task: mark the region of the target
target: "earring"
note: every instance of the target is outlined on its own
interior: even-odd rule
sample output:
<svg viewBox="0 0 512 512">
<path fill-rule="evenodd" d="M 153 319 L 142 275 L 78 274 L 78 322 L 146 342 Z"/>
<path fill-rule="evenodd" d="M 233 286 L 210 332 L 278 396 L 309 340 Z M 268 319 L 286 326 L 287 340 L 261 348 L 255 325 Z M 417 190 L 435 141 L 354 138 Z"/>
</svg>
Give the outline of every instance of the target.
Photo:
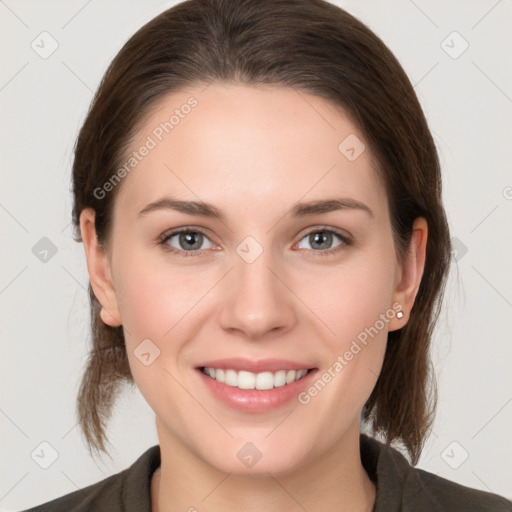
<svg viewBox="0 0 512 512">
<path fill-rule="evenodd" d="M 404 315 L 403 311 L 399 311 L 396 316 L 398 317 L 396 318 L 402 318 Z"/>
</svg>

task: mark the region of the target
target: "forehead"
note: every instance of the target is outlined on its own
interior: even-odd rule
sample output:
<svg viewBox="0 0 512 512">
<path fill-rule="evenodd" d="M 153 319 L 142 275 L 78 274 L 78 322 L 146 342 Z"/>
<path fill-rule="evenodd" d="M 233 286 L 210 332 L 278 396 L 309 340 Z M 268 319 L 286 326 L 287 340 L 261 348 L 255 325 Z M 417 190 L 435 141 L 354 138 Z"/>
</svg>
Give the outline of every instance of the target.
<svg viewBox="0 0 512 512">
<path fill-rule="evenodd" d="M 135 152 L 118 198 L 119 207 L 139 210 L 146 204 L 167 194 L 191 200 L 198 199 L 220 205 L 227 211 L 231 206 L 238 212 L 271 203 L 278 211 L 301 199 L 312 200 L 338 195 L 355 198 L 377 209 L 386 207 L 385 191 L 373 166 L 369 148 L 358 129 L 342 111 L 326 100 L 289 87 L 233 85 L 212 83 L 169 94 L 157 103 L 145 116 L 126 156 L 125 161 Z"/>
</svg>

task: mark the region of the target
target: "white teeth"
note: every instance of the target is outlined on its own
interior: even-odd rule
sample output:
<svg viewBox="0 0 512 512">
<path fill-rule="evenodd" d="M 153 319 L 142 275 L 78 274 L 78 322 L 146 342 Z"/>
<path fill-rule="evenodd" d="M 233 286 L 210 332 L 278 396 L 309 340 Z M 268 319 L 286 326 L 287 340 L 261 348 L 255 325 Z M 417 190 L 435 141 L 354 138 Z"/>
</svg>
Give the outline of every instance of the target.
<svg viewBox="0 0 512 512">
<path fill-rule="evenodd" d="M 230 369 L 225 371 L 225 378 L 224 383 L 225 383 L 230 386 L 237 386 L 237 372 L 233 370 Z M 215 378 L 215 370 L 211 368 L 210 369 L 209 373 L 212 378 Z"/>
<path fill-rule="evenodd" d="M 286 384 L 286 374 L 287 374 L 286 370 L 280 370 L 274 374 L 274 387 L 280 387 Z"/>
<path fill-rule="evenodd" d="M 294 370 L 290 370 L 287 372 L 286 379 L 286 383 L 289 384 L 295 380 L 296 376 L 296 371 Z"/>
<path fill-rule="evenodd" d="M 266 390 L 286 385 L 300 379 L 306 375 L 308 371 L 307 369 L 295 370 L 280 370 L 276 372 L 263 372 L 256 374 L 251 372 L 243 371 L 238 372 L 232 369 L 217 369 L 206 367 L 202 369 L 203 373 L 220 382 L 232 387 L 237 387 L 241 389 L 251 389 Z"/>
<path fill-rule="evenodd" d="M 272 372 L 265 372 L 257 374 L 256 381 L 256 389 L 261 390 L 272 389 L 274 386 L 274 376 Z"/>
<path fill-rule="evenodd" d="M 238 382 L 234 385 L 242 389 L 255 389 L 256 375 L 252 373 L 244 371 L 240 371 L 238 374 Z"/>
</svg>

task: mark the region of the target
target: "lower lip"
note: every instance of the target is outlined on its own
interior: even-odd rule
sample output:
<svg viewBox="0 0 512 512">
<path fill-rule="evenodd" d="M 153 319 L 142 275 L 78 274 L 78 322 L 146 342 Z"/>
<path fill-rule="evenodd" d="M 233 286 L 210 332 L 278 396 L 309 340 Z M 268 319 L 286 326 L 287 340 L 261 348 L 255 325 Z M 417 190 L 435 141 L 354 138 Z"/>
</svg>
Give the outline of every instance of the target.
<svg viewBox="0 0 512 512">
<path fill-rule="evenodd" d="M 312 379 L 318 369 L 311 370 L 302 378 L 290 384 L 266 390 L 255 390 L 257 389 L 245 390 L 237 387 L 229 386 L 214 379 L 204 374 L 202 370 L 197 369 L 203 381 L 217 399 L 226 405 L 232 408 L 247 412 L 265 412 L 273 410 L 283 406 L 298 396 L 299 393 L 309 386 Z"/>
</svg>

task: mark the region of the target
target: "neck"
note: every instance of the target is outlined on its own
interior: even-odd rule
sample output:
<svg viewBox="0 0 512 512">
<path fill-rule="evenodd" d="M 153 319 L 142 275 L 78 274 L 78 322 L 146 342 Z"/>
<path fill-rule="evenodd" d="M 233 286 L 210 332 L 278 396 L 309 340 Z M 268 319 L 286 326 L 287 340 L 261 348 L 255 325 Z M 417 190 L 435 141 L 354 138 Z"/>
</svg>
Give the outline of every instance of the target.
<svg viewBox="0 0 512 512">
<path fill-rule="evenodd" d="M 255 477 L 221 472 L 193 455 L 176 440 L 160 436 L 161 466 L 154 474 L 151 484 L 152 512 L 196 511 L 204 509 L 227 512 L 243 509 L 247 512 L 266 510 L 270 512 L 286 510 L 293 512 L 307 510 L 372 512 L 377 490 L 362 466 L 359 449 L 359 430 L 355 439 L 353 433 L 340 441 L 336 446 L 322 457 L 284 475 L 262 474 Z"/>
</svg>

